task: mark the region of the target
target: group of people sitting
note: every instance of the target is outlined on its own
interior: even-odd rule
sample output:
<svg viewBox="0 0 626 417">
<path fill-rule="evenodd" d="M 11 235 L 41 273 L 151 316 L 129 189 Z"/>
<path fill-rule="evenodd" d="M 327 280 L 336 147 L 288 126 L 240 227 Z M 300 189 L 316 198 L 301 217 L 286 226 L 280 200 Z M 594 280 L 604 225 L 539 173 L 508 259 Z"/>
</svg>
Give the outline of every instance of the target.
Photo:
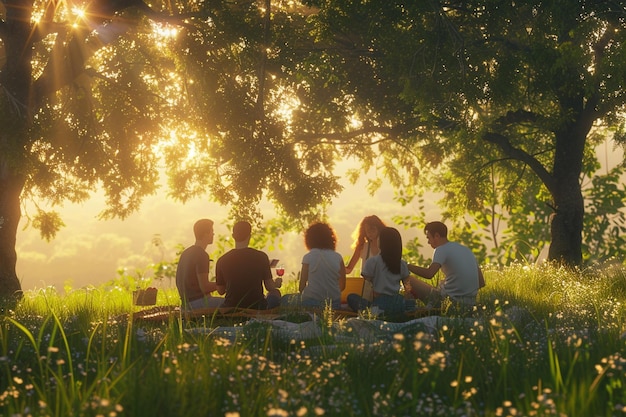
<svg viewBox="0 0 626 417">
<path fill-rule="evenodd" d="M 176 283 L 184 310 L 214 307 L 233 307 L 259 309 L 271 309 L 280 305 L 324 308 L 328 303 L 335 309 L 341 309 L 341 292 L 346 288 L 346 278 L 361 260 L 361 276 L 371 284 L 371 296 L 353 293 L 347 296 L 347 305 L 353 312 L 375 307 L 389 314 L 414 310 L 418 299 L 430 308 L 439 308 L 445 298 L 462 310 L 471 310 L 475 304 L 478 290 L 485 285 L 484 277 L 475 257 L 469 248 L 447 239 L 447 226 L 439 221 L 427 223 L 424 229 L 428 242 L 434 250 L 432 262 L 427 268 L 410 264 L 402 259 L 402 239 L 398 229 L 386 226 L 376 215 L 364 217 L 359 226 L 353 254 L 347 265 L 336 249 L 337 237 L 332 227 L 326 223 L 314 223 L 305 231 L 305 245 L 308 251 L 302 260 L 298 293 L 281 295 L 282 278 L 273 279 L 269 257 L 262 251 L 249 247 L 252 230 L 250 223 L 245 221 L 236 222 L 232 231 L 235 247 L 220 257 L 215 266 L 216 281 L 209 281 L 210 260 L 205 248 L 214 241 L 213 221 L 203 218 L 194 224 L 195 244 L 185 249 L 180 257 L 176 274 Z M 436 288 L 417 277 L 432 279 L 441 268 L 444 276 Z M 212 296 L 213 291 L 225 297 Z"/>
</svg>

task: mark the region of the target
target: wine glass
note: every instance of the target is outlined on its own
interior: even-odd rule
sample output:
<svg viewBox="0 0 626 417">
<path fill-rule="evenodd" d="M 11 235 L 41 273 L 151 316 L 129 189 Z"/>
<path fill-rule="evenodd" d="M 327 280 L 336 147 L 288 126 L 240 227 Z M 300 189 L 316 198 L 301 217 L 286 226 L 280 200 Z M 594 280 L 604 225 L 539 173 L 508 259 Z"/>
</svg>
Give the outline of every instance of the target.
<svg viewBox="0 0 626 417">
<path fill-rule="evenodd" d="M 277 277 L 282 277 L 284 275 L 285 271 L 285 270 L 283 265 L 280 265 L 276 267 L 276 274 L 279 276 Z"/>
<path fill-rule="evenodd" d="M 276 273 L 278 277 L 275 281 L 277 287 L 280 287 L 282 284 L 282 276 L 284 275 L 285 271 L 285 270 L 283 265 L 280 265 L 276 267 Z"/>
</svg>

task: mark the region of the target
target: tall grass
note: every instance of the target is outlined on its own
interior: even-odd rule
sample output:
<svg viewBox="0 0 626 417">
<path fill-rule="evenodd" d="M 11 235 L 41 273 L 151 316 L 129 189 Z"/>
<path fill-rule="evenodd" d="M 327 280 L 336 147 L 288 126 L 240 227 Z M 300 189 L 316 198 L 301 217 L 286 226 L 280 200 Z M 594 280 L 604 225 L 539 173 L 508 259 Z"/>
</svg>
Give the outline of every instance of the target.
<svg viewBox="0 0 626 417">
<path fill-rule="evenodd" d="M 132 321 L 129 314 L 137 310 L 127 292 L 116 288 L 84 289 L 60 295 L 51 290 L 30 292 L 16 309 L 0 317 L 0 416 L 369 416 L 603 416 L 626 415 L 624 332 L 625 318 L 626 271 L 622 265 L 576 271 L 546 265 L 487 269 L 488 286 L 480 292 L 480 305 L 473 318 L 443 317 L 432 331 L 432 317 L 387 327 L 397 331 L 379 330 L 384 323 L 362 319 L 329 323 L 327 314 L 312 325 L 319 330 L 317 338 L 284 337 L 271 322 L 254 321 L 235 326 L 210 318 L 187 322 L 174 315 L 164 325 Z M 161 290 L 158 304 L 171 304 L 176 294 Z"/>
</svg>

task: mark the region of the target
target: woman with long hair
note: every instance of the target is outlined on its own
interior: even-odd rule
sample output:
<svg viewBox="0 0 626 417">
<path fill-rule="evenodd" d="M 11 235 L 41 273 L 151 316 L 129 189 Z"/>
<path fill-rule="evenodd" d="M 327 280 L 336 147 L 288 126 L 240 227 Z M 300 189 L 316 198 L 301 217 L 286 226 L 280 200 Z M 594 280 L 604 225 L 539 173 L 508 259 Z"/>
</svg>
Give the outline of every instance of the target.
<svg viewBox="0 0 626 417">
<path fill-rule="evenodd" d="M 407 264 L 402 258 L 402 237 L 396 228 L 386 227 L 380 231 L 379 240 L 380 253 L 366 260 L 361 273 L 365 280 L 371 281 L 373 289 L 373 300 L 370 302 L 357 294 L 348 294 L 348 304 L 352 310 L 358 311 L 369 307 L 376 306 L 386 314 L 398 313 L 415 308 L 415 300 L 407 300 L 399 293 L 401 281 L 408 288 L 410 274 Z"/>
<path fill-rule="evenodd" d="M 346 273 L 349 274 L 353 271 L 359 260 L 362 260 L 361 267 L 365 264 L 366 260 L 373 256 L 379 254 L 380 250 L 378 246 L 378 237 L 381 230 L 386 227 L 385 225 L 379 217 L 375 215 L 371 215 L 363 218 L 353 236 L 355 240 L 352 246 L 354 250 L 353 254 L 346 268 Z"/>
</svg>

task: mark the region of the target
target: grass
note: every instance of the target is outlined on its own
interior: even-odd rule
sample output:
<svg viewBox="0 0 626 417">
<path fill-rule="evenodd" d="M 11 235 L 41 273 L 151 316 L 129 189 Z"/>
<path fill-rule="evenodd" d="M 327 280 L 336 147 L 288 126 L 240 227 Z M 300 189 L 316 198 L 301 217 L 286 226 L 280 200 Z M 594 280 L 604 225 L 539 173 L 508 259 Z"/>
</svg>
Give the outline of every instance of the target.
<svg viewBox="0 0 626 417">
<path fill-rule="evenodd" d="M 62 296 L 50 289 L 28 293 L 16 309 L 0 317 L 0 416 L 364 416 L 626 416 L 626 376 L 625 329 L 626 269 L 621 265 L 575 271 L 545 265 L 533 266 L 516 265 L 505 268 L 492 268 L 486 271 L 488 286 L 480 292 L 480 305 L 473 318 L 444 317 L 433 331 L 427 319 L 401 324 L 359 319 L 331 323 L 326 313 L 316 322 L 282 323 L 286 326 L 301 326 L 302 333 L 284 332 L 273 323 L 255 320 L 235 325 L 220 323 L 213 318 L 189 323 L 173 316 L 166 324 L 135 323 L 127 317 L 139 308 L 132 305 L 131 294 L 119 288 L 79 289 Z M 174 291 L 159 291 L 158 304 L 171 304 L 176 298 Z M 312 337 L 300 337 L 307 331 Z"/>
</svg>

